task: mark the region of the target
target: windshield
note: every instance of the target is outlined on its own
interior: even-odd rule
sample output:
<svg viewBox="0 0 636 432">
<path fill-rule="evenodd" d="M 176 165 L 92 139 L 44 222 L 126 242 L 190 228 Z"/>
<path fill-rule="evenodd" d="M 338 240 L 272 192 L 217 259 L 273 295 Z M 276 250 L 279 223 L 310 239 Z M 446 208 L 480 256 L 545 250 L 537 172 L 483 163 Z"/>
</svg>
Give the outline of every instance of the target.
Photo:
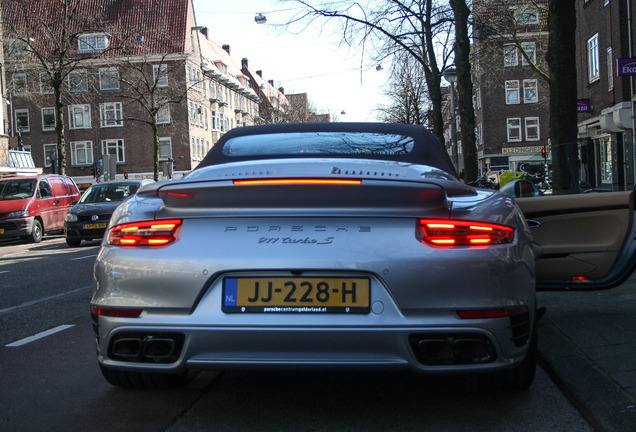
<svg viewBox="0 0 636 432">
<path fill-rule="evenodd" d="M 231 157 L 269 155 L 311 154 L 320 155 L 358 155 L 362 154 L 383 155 L 397 155 L 408 154 L 413 149 L 414 141 L 411 137 L 399 135 L 376 133 L 330 132 L 303 132 L 301 133 L 280 133 L 243 136 L 231 139 L 223 146 L 223 154 Z"/>
<path fill-rule="evenodd" d="M 14 200 L 32 197 L 35 191 L 36 179 L 14 179 L 8 180 L 0 181 L 0 200 Z"/>
<path fill-rule="evenodd" d="M 137 184 L 110 184 L 106 185 L 94 185 L 86 191 L 80 200 L 81 203 L 95 203 L 106 202 L 121 201 L 131 195 L 135 194 L 140 185 Z"/>
</svg>

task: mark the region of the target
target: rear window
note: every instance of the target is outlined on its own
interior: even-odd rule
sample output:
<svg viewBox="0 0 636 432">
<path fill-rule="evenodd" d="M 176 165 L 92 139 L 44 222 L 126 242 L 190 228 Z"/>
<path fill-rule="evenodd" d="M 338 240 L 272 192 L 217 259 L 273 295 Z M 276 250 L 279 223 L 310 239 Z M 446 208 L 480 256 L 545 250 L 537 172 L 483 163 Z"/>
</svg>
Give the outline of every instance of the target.
<svg viewBox="0 0 636 432">
<path fill-rule="evenodd" d="M 94 185 L 87 191 L 84 194 L 80 200 L 81 203 L 95 203 L 102 202 L 121 201 L 131 195 L 134 195 L 139 187 L 139 184 L 123 184 L 119 185 L 115 184 L 110 184 L 106 185 Z"/>
<path fill-rule="evenodd" d="M 403 155 L 410 153 L 415 145 L 413 138 L 409 136 L 390 134 L 372 133 L 338 132 L 302 132 L 300 133 L 278 133 L 242 136 L 230 139 L 225 143 L 222 150 L 224 155 L 230 157 L 307 154 L 318 155 Z"/>
</svg>

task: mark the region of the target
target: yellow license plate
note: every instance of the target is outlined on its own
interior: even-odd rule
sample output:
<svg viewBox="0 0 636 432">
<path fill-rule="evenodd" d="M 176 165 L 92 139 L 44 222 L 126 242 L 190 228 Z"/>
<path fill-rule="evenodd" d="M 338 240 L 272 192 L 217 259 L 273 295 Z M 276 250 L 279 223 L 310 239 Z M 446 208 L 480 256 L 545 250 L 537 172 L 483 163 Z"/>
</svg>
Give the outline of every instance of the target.
<svg viewBox="0 0 636 432">
<path fill-rule="evenodd" d="M 0 234 L 4 234 L 4 229 L 0 229 Z"/>
<path fill-rule="evenodd" d="M 83 229 L 95 229 L 106 228 L 107 224 L 105 223 L 94 223 L 92 224 L 84 224 Z"/>
<path fill-rule="evenodd" d="M 296 313 L 368 313 L 370 306 L 370 282 L 368 278 L 275 277 L 269 278 L 225 278 L 223 286 L 223 300 L 222 311 L 229 312 Z"/>
</svg>

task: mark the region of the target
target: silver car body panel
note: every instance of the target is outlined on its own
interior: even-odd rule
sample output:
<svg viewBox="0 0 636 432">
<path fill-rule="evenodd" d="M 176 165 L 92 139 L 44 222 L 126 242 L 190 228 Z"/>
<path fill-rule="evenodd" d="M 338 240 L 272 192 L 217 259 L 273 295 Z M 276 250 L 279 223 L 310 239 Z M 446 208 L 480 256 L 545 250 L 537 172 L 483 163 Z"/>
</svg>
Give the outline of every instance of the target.
<svg viewBox="0 0 636 432">
<path fill-rule="evenodd" d="M 138 318 L 99 316 L 98 353 L 100 363 L 115 368 L 145 371 L 175 371 L 187 368 L 225 369 L 238 367 L 369 366 L 395 367 L 430 372 L 491 370 L 509 367 L 523 359 L 528 345 L 518 346 L 512 341 L 509 318 L 460 319 L 456 311 L 525 307 L 533 329 L 535 305 L 534 260 L 529 230 L 514 200 L 498 192 L 469 188 L 436 169 L 398 162 L 320 159 L 296 161 L 291 159 L 229 164 L 204 168 L 177 182 L 162 182 L 147 186 L 117 209 L 108 227 L 135 221 L 174 218 L 184 219 L 177 241 L 163 248 L 127 248 L 103 244 L 95 265 L 95 290 L 90 304 L 100 307 L 144 309 Z M 364 277 L 370 280 L 370 312 L 365 314 L 329 313 L 223 313 L 223 278 L 245 276 L 268 276 L 297 277 Z M 462 219 L 500 224 L 515 228 L 515 239 L 511 244 L 465 248 L 433 248 L 416 239 L 417 220 L 425 217 Z M 413 335 L 483 334 L 498 353 L 494 362 L 463 365 L 425 365 L 418 361 L 408 340 Z M 179 358 L 169 364 L 130 362 L 109 358 L 108 347 L 113 337 L 122 332 L 177 332 L 185 336 Z M 252 188 L 233 184 L 234 180 L 253 178 L 335 178 L 362 179 L 362 185 L 309 188 L 280 186 Z"/>
</svg>

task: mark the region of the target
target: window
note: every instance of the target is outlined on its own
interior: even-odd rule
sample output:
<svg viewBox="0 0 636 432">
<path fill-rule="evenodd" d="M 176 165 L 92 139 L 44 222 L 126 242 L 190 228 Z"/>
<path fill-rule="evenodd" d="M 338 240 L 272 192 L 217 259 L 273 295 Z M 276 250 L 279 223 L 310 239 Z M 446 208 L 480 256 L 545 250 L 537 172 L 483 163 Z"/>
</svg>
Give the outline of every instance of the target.
<svg viewBox="0 0 636 432">
<path fill-rule="evenodd" d="M 524 10 L 515 14 L 515 19 L 518 25 L 522 26 L 527 25 L 534 25 L 539 24 L 539 15 L 538 11 L 528 10 Z"/>
<path fill-rule="evenodd" d="M 519 84 L 519 80 L 510 80 L 505 82 L 506 102 L 507 105 L 514 104 L 520 104 Z"/>
<path fill-rule="evenodd" d="M 114 103 L 104 103 L 100 104 L 100 115 L 101 127 L 119 127 L 123 126 L 122 103 L 120 102 L 116 102 Z"/>
<path fill-rule="evenodd" d="M 78 44 L 78 53 L 96 53 L 105 51 L 109 46 L 109 36 L 104 34 L 87 34 L 79 37 Z"/>
<path fill-rule="evenodd" d="M 217 112 L 213 110 L 212 112 L 211 110 L 212 126 L 212 130 L 218 130 L 219 125 L 218 124 L 218 117 Z"/>
<path fill-rule="evenodd" d="M 44 94 L 53 94 L 54 92 L 53 88 L 50 81 L 50 77 L 45 73 L 40 73 L 39 77 L 40 83 L 40 92 Z"/>
<path fill-rule="evenodd" d="M 608 91 L 614 90 L 613 89 L 613 75 L 614 71 L 613 64 L 613 60 L 612 47 L 608 47 L 607 50 L 607 55 L 606 62 L 607 60 L 608 87 Z"/>
<path fill-rule="evenodd" d="M 523 80 L 524 99 L 524 103 L 538 103 L 538 85 L 536 79 L 530 79 L 528 80 Z"/>
<path fill-rule="evenodd" d="M 526 54 L 532 63 L 535 64 L 536 62 L 536 46 L 535 42 L 525 42 L 520 44 L 523 50 Z M 526 66 L 530 64 L 522 54 L 521 63 L 522 65 Z"/>
<path fill-rule="evenodd" d="M 68 87 L 70 92 L 84 92 L 88 91 L 88 78 L 86 70 L 77 70 L 69 73 L 68 80 Z"/>
<path fill-rule="evenodd" d="M 5 52 L 7 56 L 14 59 L 25 58 L 31 54 L 31 49 L 26 41 L 21 39 L 14 39 L 10 40 L 5 40 Z"/>
<path fill-rule="evenodd" d="M 48 131 L 55 130 L 56 122 L 56 117 L 55 108 L 51 107 L 41 108 L 42 116 L 42 131 Z"/>
<path fill-rule="evenodd" d="M 478 110 L 481 109 L 481 93 L 480 88 L 479 86 L 476 90 L 476 107 Z"/>
<path fill-rule="evenodd" d="M 170 111 L 170 106 L 167 104 L 161 107 L 158 111 L 156 117 L 156 123 L 159 124 L 168 124 L 171 122 Z"/>
<path fill-rule="evenodd" d="M 71 165 L 93 165 L 93 152 L 92 141 L 77 141 L 75 142 L 70 142 L 71 154 Z"/>
<path fill-rule="evenodd" d="M 116 155 L 116 159 L 117 163 L 125 163 L 125 156 L 124 139 L 111 139 L 109 140 L 102 140 L 102 154 Z"/>
<path fill-rule="evenodd" d="M 210 81 L 209 85 L 210 95 L 210 99 L 217 99 L 216 83 L 214 81 Z"/>
<path fill-rule="evenodd" d="M 29 109 L 15 109 L 15 118 L 16 130 L 24 132 L 30 132 L 29 113 Z"/>
<path fill-rule="evenodd" d="M 504 66 L 507 67 L 518 66 L 518 55 L 516 46 L 513 44 L 505 44 L 503 50 L 504 48 Z"/>
<path fill-rule="evenodd" d="M 167 65 L 163 64 L 153 65 L 153 78 L 156 83 L 157 87 L 168 87 L 168 82 Z"/>
<path fill-rule="evenodd" d="M 57 159 L 57 145 L 55 144 L 44 144 L 43 147 L 43 152 L 45 157 L 45 161 L 44 166 L 47 167 L 51 166 L 51 164 L 52 160 Z"/>
<path fill-rule="evenodd" d="M 587 59 L 588 79 L 588 83 L 596 82 L 600 77 L 599 64 L 598 39 L 598 34 L 596 34 L 587 40 Z"/>
<path fill-rule="evenodd" d="M 476 142 L 477 146 L 483 146 L 484 143 L 483 138 L 483 123 L 481 122 L 477 125 L 476 132 Z"/>
<path fill-rule="evenodd" d="M 508 142 L 521 142 L 521 118 L 507 118 L 507 134 Z"/>
<path fill-rule="evenodd" d="M 165 161 L 172 157 L 171 138 L 169 137 L 160 137 L 159 140 L 159 160 L 161 160 Z"/>
<path fill-rule="evenodd" d="M 27 91 L 27 77 L 26 73 L 17 73 L 13 75 L 13 95 L 25 94 Z"/>
<path fill-rule="evenodd" d="M 110 68 L 101 68 L 99 71 L 100 86 L 100 90 L 120 90 L 120 81 L 119 72 L 117 68 L 112 67 Z"/>
<path fill-rule="evenodd" d="M 539 117 L 526 117 L 525 120 L 525 132 L 527 141 L 537 141 L 540 139 L 539 128 Z"/>
<path fill-rule="evenodd" d="M 91 114 L 90 105 L 78 105 L 69 105 L 69 129 L 86 129 L 91 128 Z"/>
</svg>

